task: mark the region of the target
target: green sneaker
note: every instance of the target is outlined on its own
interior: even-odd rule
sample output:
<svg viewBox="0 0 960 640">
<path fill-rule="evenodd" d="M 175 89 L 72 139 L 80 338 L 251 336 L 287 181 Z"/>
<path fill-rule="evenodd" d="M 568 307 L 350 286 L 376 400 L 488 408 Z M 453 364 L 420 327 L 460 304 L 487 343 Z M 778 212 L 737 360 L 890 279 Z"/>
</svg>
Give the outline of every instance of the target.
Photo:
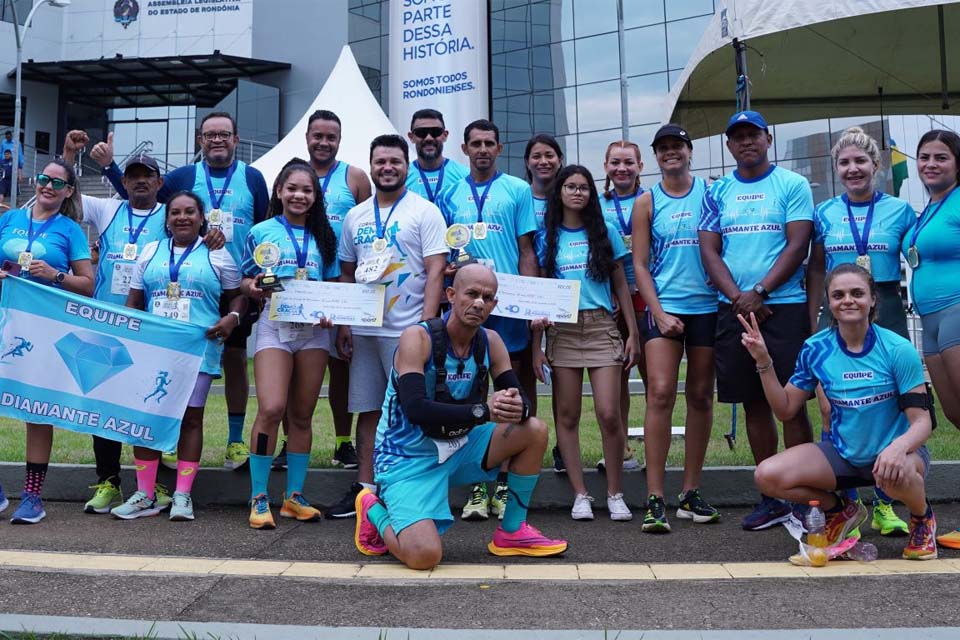
<svg viewBox="0 0 960 640">
<path fill-rule="evenodd" d="M 248 446 L 242 442 L 233 442 L 228 444 L 225 455 L 224 467 L 228 469 L 235 470 L 239 469 L 248 463 L 250 454 Z"/>
<path fill-rule="evenodd" d="M 112 508 L 118 506 L 123 503 L 123 497 L 120 489 L 107 479 L 102 482 L 88 487 L 95 490 L 93 497 L 84 504 L 84 512 L 90 514 L 104 514 L 109 513 Z"/>
<path fill-rule="evenodd" d="M 177 451 L 176 450 L 162 453 L 161 458 L 161 465 L 171 470 L 176 470 L 178 461 Z"/>
<path fill-rule="evenodd" d="M 169 491 L 164 485 L 157 483 L 155 485 L 156 505 L 159 511 L 163 511 L 170 507 L 172 500 Z"/>
<path fill-rule="evenodd" d="M 495 492 L 490 498 L 490 513 L 497 516 L 499 520 L 503 520 L 506 508 L 508 493 L 508 487 L 506 483 L 498 483 Z"/>
<path fill-rule="evenodd" d="M 909 532 L 909 528 L 906 522 L 899 518 L 895 512 L 891 503 L 875 499 L 873 502 L 873 515 L 871 525 L 871 529 L 880 531 L 881 536 L 906 536 Z"/>
<path fill-rule="evenodd" d="M 669 533 L 671 529 L 665 513 L 665 505 L 662 497 L 651 494 L 648 498 L 647 509 L 642 526 L 642 531 L 650 533 Z"/>
<path fill-rule="evenodd" d="M 473 485 L 471 492 L 471 496 L 462 511 L 461 518 L 468 521 L 476 521 L 485 520 L 489 518 L 488 507 L 488 495 L 485 483 Z"/>
</svg>

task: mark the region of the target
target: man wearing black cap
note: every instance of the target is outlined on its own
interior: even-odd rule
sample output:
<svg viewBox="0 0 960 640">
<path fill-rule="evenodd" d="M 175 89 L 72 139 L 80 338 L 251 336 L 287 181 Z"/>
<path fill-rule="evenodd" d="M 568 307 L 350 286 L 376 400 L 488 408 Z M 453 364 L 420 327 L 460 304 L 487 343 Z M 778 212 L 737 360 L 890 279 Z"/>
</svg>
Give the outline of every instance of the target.
<svg viewBox="0 0 960 640">
<path fill-rule="evenodd" d="M 777 453 L 778 436 L 773 415 L 764 395 L 757 366 L 741 343 L 742 328 L 736 316 L 756 317 L 772 357 L 772 365 L 783 385 L 791 378 L 801 346 L 809 334 L 809 320 L 805 318 L 806 292 L 803 287 L 802 262 L 808 253 L 813 223 L 813 198 L 807 179 L 771 163 L 767 154 L 773 139 L 762 115 L 752 110 L 733 114 L 726 130 L 727 146 L 737 163 L 737 170 L 712 184 L 705 195 L 698 231 L 703 265 L 720 294 L 715 348 L 718 401 L 744 404 L 747 434 L 756 463 Z M 748 530 L 765 529 L 791 517 L 789 504 L 763 495 L 757 510 L 745 517 L 741 525 Z M 811 426 L 804 410 L 796 417 L 784 422 L 784 442 L 787 447 L 812 441 Z"/>
</svg>

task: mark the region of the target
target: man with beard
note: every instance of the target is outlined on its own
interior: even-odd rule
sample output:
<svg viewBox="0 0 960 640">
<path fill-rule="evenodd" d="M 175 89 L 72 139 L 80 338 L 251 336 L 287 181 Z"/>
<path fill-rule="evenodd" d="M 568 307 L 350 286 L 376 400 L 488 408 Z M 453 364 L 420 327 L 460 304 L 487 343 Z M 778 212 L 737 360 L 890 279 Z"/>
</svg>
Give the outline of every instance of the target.
<svg viewBox="0 0 960 640">
<path fill-rule="evenodd" d="M 159 202 L 165 202 L 169 196 L 182 190 L 192 191 L 200 197 L 205 206 L 205 214 L 211 229 L 219 229 L 225 237 L 225 248 L 237 264 L 241 264 L 246 238 L 253 225 L 266 219 L 269 194 L 264 178 L 260 171 L 235 158 L 235 153 L 239 138 L 235 118 L 227 112 L 210 112 L 202 118 L 197 138 L 202 151 L 202 160 L 195 164 L 180 167 L 167 174 L 157 196 Z M 249 394 L 246 343 L 258 314 L 256 305 L 248 305 L 250 309 L 226 341 L 223 356 L 223 368 L 228 419 L 228 435 L 224 466 L 230 470 L 246 466 L 250 453 L 242 434 Z M 113 160 L 113 135 L 109 134 L 106 142 L 97 143 L 89 156 L 104 169 L 104 173 L 123 199 L 128 197 L 120 172 Z M 164 454 L 164 466 L 176 467 L 175 455 Z M 221 316 L 229 313 L 229 305 L 221 300 Z"/>
<path fill-rule="evenodd" d="M 357 414 L 358 481 L 349 491 L 354 497 L 364 488 L 374 490 L 373 461 L 374 440 L 396 348 L 403 329 L 436 316 L 442 291 L 442 281 L 448 250 L 445 240 L 446 227 L 442 214 L 434 204 L 407 189 L 405 185 L 409 166 L 408 145 L 400 136 L 380 135 L 372 141 L 370 155 L 372 179 L 375 187 L 374 196 L 351 209 L 344 220 L 339 243 L 339 257 L 341 261 L 341 281 L 349 283 L 383 284 L 386 288 L 382 327 L 338 327 L 337 347 L 341 354 L 350 356 L 348 410 Z"/>
<path fill-rule="evenodd" d="M 420 109 L 413 114 L 408 139 L 415 145 L 417 157 L 412 164 L 415 171 L 410 171 L 406 183 L 407 188 L 432 202 L 436 203 L 444 189 L 449 188 L 469 174 L 469 170 L 459 163 L 443 157 L 443 148 L 448 136 L 442 113 L 433 109 Z"/>
</svg>

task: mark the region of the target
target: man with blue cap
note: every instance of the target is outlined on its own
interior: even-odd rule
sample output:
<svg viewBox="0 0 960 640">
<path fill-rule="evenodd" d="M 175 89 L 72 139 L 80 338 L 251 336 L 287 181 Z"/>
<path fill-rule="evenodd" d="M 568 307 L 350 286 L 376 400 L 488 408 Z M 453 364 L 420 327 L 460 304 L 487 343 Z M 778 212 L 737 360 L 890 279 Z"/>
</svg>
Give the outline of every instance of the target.
<svg viewBox="0 0 960 640">
<path fill-rule="evenodd" d="M 727 147 L 737 163 L 736 170 L 710 185 L 705 195 L 698 231 L 701 255 L 706 272 L 720 293 L 715 348 L 718 401 L 743 404 L 748 438 L 756 463 L 777 453 L 778 435 L 773 415 L 763 393 L 759 369 L 741 342 L 742 327 L 736 316 L 755 316 L 773 359 L 772 364 L 782 384 L 786 384 L 794 370 L 797 356 L 809 332 L 809 321 L 805 313 L 807 294 L 803 287 L 803 261 L 808 254 L 813 224 L 814 205 L 810 185 L 804 177 L 771 163 L 768 154 L 772 140 L 765 118 L 756 111 L 741 111 L 732 116 L 726 129 Z M 748 530 L 766 529 L 791 517 L 791 505 L 764 495 L 754 512 L 743 518 L 742 527 Z M 785 447 L 812 441 L 812 432 L 804 409 L 794 418 L 783 423 Z"/>
</svg>

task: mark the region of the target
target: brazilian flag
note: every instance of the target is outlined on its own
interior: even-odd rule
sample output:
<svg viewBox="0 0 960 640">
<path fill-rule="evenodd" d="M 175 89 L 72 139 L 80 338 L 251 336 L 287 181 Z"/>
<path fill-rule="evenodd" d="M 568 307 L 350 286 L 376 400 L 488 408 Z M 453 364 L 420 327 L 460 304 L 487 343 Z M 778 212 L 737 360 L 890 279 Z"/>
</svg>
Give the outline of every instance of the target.
<svg viewBox="0 0 960 640">
<path fill-rule="evenodd" d="M 907 158 L 898 148 L 894 140 L 890 137 L 889 142 L 891 149 L 891 175 L 893 186 L 893 196 L 899 197 L 902 185 L 908 176 L 908 167 Z"/>
</svg>

